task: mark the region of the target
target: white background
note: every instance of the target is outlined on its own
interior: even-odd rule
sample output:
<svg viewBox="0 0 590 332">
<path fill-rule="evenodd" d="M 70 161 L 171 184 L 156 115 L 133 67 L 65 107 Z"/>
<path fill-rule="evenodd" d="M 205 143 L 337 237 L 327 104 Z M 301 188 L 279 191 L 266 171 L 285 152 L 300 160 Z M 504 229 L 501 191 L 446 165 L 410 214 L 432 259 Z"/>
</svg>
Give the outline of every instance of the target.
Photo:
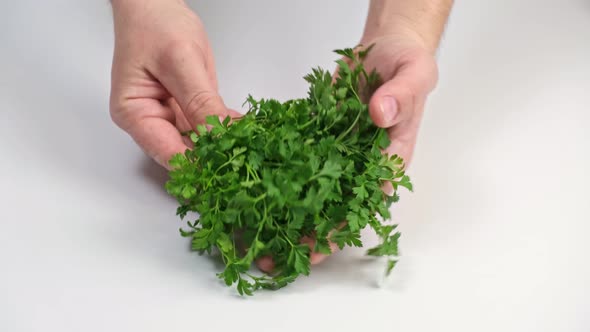
<svg viewBox="0 0 590 332">
<path fill-rule="evenodd" d="M 215 278 L 219 264 L 188 250 L 187 240 L 179 237 L 174 201 L 161 189 L 167 175 L 145 158 L 124 132 L 112 125 L 108 113 L 109 76 L 113 41 L 110 8 L 107 1 L 20 1 L 1 1 L 0 14 L 0 331 L 536 331 L 590 331 L 590 2 L 583 0 L 457 1 L 439 55 L 441 80 L 428 105 L 411 173 L 417 191 L 404 195 L 393 213 L 402 230 L 402 259 L 391 280 L 380 289 L 375 285 L 382 263 L 363 258 L 363 251 L 345 250 L 314 269 L 311 275 L 278 292 L 263 292 L 250 299 L 239 298 Z M 333 67 L 332 49 L 356 45 L 361 33 L 367 6 L 366 1 L 210 1 L 194 4 L 209 31 L 217 62 L 221 92 L 229 106 L 239 107 L 249 92 L 258 97 L 290 98 L 304 96 L 307 86 L 301 78 L 312 66 Z"/>
</svg>

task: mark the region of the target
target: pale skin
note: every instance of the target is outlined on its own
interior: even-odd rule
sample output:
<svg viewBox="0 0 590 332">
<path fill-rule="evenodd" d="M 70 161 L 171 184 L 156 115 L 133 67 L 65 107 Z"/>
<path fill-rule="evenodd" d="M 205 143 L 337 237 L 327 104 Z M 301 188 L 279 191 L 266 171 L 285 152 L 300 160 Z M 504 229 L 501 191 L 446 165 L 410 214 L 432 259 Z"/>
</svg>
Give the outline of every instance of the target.
<svg viewBox="0 0 590 332">
<path fill-rule="evenodd" d="M 191 145 L 179 133 L 193 129 L 209 115 L 240 117 L 239 113 L 226 107 L 218 91 L 215 64 L 204 26 L 198 16 L 181 0 L 112 0 L 115 31 L 115 50 L 113 59 L 110 110 L 113 121 L 130 135 L 143 151 L 163 167 L 169 168 L 168 161 L 174 154 L 185 150 Z M 436 85 L 438 77 L 437 65 L 434 56 L 454 0 L 372 0 L 360 44 L 365 45 L 376 44 L 365 61 L 366 68 L 378 70 L 384 82 L 369 99 L 369 112 L 376 125 L 387 129 L 392 143 L 384 153 L 401 155 L 408 165 L 412 157 L 427 97 Z M 258 266 L 265 271 L 273 270 L 272 257 L 264 257 L 258 261 Z M 316 265 L 328 256 L 312 252 L 311 263 Z M 313 237 L 301 240 L 313 246 Z"/>
</svg>

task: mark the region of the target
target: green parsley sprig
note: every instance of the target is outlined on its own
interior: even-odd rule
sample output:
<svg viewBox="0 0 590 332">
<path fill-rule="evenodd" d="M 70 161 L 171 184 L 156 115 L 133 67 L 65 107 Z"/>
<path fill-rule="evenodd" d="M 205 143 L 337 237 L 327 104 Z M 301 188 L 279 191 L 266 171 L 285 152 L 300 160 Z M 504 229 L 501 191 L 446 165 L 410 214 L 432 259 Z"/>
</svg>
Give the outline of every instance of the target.
<svg viewBox="0 0 590 332">
<path fill-rule="evenodd" d="M 346 246 L 361 247 L 360 231 L 368 225 L 381 237 L 381 244 L 367 251 L 368 255 L 389 257 L 386 269 L 388 275 L 397 262 L 399 233 L 394 225 L 379 222 L 378 214 L 385 220 L 390 219 L 390 205 L 399 200 L 398 187 L 413 188 L 409 178 L 404 172 L 404 162 L 398 155 L 388 156 L 381 152 L 390 144 L 386 131 L 374 125 L 369 115 L 367 105 L 360 96 L 370 95 L 381 81 L 375 70 L 368 74 L 362 63 L 371 48 L 357 52 L 350 48 L 334 51 L 344 58 L 337 61 L 339 67 L 337 80 L 322 68 L 316 68 L 304 78 L 310 84 L 308 97 L 280 102 L 273 99 L 256 99 L 248 96 L 249 111 L 242 117 L 232 123 L 229 118 L 207 117 L 208 128 L 201 124 L 190 135 L 194 148 L 172 158 L 169 164 L 173 167 L 165 189 L 180 202 L 176 213 L 184 219 L 189 211 L 199 212 L 199 219 L 187 222 L 188 230 L 180 230 L 182 236 L 190 238 L 193 250 L 210 253 L 216 247 L 226 267 L 218 276 L 229 286 L 236 284 L 239 293 L 249 295 L 259 289 L 278 289 L 294 281 L 298 276 L 310 274 L 310 251 L 330 254 L 329 240 L 336 243 L 340 249 Z M 271 255 L 276 266 L 272 275 L 258 276 L 250 273 L 251 264 L 256 258 Z M 299 241 L 304 236 L 313 236 L 316 240 L 314 249 Z M 392 196 L 384 194 L 381 188 L 386 181 L 392 184 L 394 191 Z"/>
</svg>

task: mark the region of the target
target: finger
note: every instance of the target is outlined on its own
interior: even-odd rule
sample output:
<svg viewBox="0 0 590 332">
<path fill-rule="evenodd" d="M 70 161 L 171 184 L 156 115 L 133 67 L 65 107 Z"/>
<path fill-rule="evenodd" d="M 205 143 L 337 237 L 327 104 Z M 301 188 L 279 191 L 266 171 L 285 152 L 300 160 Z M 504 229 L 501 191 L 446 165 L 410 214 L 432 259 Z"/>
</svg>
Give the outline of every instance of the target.
<svg viewBox="0 0 590 332">
<path fill-rule="evenodd" d="M 389 155 L 397 155 L 402 157 L 404 162 L 404 168 L 407 169 L 412 161 L 414 148 L 416 143 L 417 136 L 414 135 L 407 139 L 390 138 L 391 142 L 390 146 L 384 151 Z M 389 181 L 384 181 L 381 187 L 382 190 L 386 195 L 391 196 L 394 194 L 394 190 L 393 186 Z M 397 126 L 389 129 L 390 133 L 390 136 L 396 136 L 395 130 L 399 131 Z"/>
<path fill-rule="evenodd" d="M 163 102 L 164 106 L 170 109 L 174 114 L 175 119 L 174 123 L 179 132 L 182 133 L 190 132 L 192 130 L 192 126 L 186 118 L 183 111 L 174 98 L 170 97 Z M 190 148 L 194 146 L 194 144 L 188 136 L 184 135 L 183 134 L 182 139 L 186 146 Z"/>
<path fill-rule="evenodd" d="M 271 256 L 264 256 L 256 260 L 256 264 L 261 271 L 268 273 L 272 272 L 274 268 L 274 262 Z"/>
<path fill-rule="evenodd" d="M 310 258 L 310 264 L 315 265 L 320 263 L 330 256 L 329 254 L 325 254 L 317 252 L 314 252 L 313 250 L 315 246 L 316 242 L 315 238 L 306 236 L 301 239 L 301 243 L 306 244 L 308 245 L 311 251 Z M 332 241 L 328 241 L 331 253 L 334 253 L 339 250 L 338 246 L 334 243 Z M 329 234 L 328 237 L 329 239 Z"/>
<path fill-rule="evenodd" d="M 210 81 L 212 84 L 214 91 L 218 91 L 218 83 L 216 71 L 215 60 L 210 45 L 208 44 L 206 57 L 207 63 L 206 61 L 206 66 L 208 70 Z"/>
<path fill-rule="evenodd" d="M 407 128 L 399 128 L 398 126 L 393 127 L 388 130 L 391 143 L 387 149 L 385 149 L 385 153 L 390 156 L 395 155 L 402 157 L 404 164 L 404 168 L 407 169 L 412 161 L 414 148 L 416 143 L 417 137 L 416 133 Z M 384 193 L 389 196 L 394 195 L 394 190 L 393 186 L 390 182 L 386 181 L 382 184 L 381 188 Z M 401 135 L 401 137 L 407 136 L 407 138 L 401 138 L 396 135 Z"/>
<path fill-rule="evenodd" d="M 416 143 L 423 114 L 425 102 L 423 99 L 417 102 L 416 110 L 411 118 L 407 121 L 390 128 L 388 128 L 388 133 L 391 143 L 385 150 L 385 153 L 390 156 L 393 155 L 397 155 L 403 158 L 404 162 L 404 167 L 408 168 L 413 158 L 413 154 Z"/>
<path fill-rule="evenodd" d="M 222 116 L 222 117 L 239 115 L 227 108 L 218 94 L 214 82 L 212 82 L 206 64 L 206 56 L 201 48 L 195 43 L 178 43 L 166 51 L 158 60 L 151 70 L 156 77 L 178 102 L 186 117 L 194 129 L 197 124 L 204 123 L 207 116 L 212 115 Z"/>
<path fill-rule="evenodd" d="M 346 221 L 345 221 L 338 224 L 336 228 L 330 231 L 327 236 L 328 242 L 330 248 L 331 254 L 325 254 L 314 251 L 315 246 L 316 242 L 315 237 L 311 236 L 305 236 L 301 239 L 301 243 L 306 244 L 310 247 L 311 252 L 310 257 L 310 261 L 312 265 L 319 264 L 332 254 L 339 250 L 339 248 L 337 244 L 329 240 L 331 236 L 335 230 L 340 230 L 347 225 Z"/>
<path fill-rule="evenodd" d="M 376 90 L 369 102 L 369 110 L 372 118 L 376 125 L 383 128 L 388 128 L 394 126 L 411 118 L 417 105 L 435 86 L 437 74 L 435 62 L 428 55 L 414 55 L 412 58 L 404 59 L 392 79 L 388 81 Z"/>
<path fill-rule="evenodd" d="M 164 103 L 166 107 L 172 110 L 174 114 L 175 120 L 175 125 L 178 130 L 182 133 L 191 132 L 189 131 L 193 130 L 191 125 L 187 119 L 183 111 L 174 98 L 168 98 Z M 183 141 L 187 147 L 191 148 L 194 146 L 194 142 L 186 135 L 183 135 L 182 138 Z M 234 110 L 230 109 L 232 113 L 240 114 Z M 236 117 L 232 117 L 232 120 L 238 118 Z"/>
<path fill-rule="evenodd" d="M 397 155 L 403 159 L 404 163 L 404 169 L 408 168 L 413 158 L 414 149 L 416 144 L 420 122 L 423 114 L 424 106 L 424 101 L 421 101 L 417 107 L 414 115 L 410 120 L 387 129 L 388 135 L 390 139 L 390 145 L 382 151 L 388 156 Z M 381 189 L 384 193 L 389 196 L 393 195 L 394 191 L 392 184 L 387 181 L 382 183 Z"/>
<path fill-rule="evenodd" d="M 316 252 L 313 251 L 315 247 L 316 239 L 312 236 L 303 236 L 300 241 L 302 244 L 306 244 L 309 246 L 311 254 L 310 255 L 310 263 L 313 265 L 318 264 L 325 260 L 329 255 Z M 264 256 L 255 261 L 258 268 L 264 272 L 270 272 L 274 269 L 275 265 L 272 256 Z M 331 253 L 333 253 L 339 250 L 338 244 L 328 240 Z M 335 228 L 339 230 L 343 228 L 346 224 L 346 222 L 342 222 Z M 333 230 L 328 233 L 327 239 L 329 239 L 333 231 Z"/>
<path fill-rule="evenodd" d="M 168 162 L 174 154 L 184 152 L 187 148 L 182 139 L 180 134 L 177 129 L 173 124 L 174 116 L 173 112 L 169 109 L 165 107 L 156 100 L 150 99 L 137 99 L 124 106 L 124 109 L 120 109 L 113 112 L 113 119 L 117 125 L 127 132 L 142 149 L 148 155 L 165 168 L 170 169 Z"/>
</svg>

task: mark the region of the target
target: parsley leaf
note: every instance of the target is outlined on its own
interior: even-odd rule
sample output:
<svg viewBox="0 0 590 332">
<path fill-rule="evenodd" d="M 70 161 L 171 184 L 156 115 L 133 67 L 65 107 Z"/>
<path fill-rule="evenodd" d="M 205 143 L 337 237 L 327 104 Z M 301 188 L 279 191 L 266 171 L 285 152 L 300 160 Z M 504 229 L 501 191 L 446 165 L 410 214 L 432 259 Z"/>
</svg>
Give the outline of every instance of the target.
<svg viewBox="0 0 590 332">
<path fill-rule="evenodd" d="M 259 289 L 275 290 L 286 286 L 302 275 L 310 275 L 310 251 L 330 254 L 330 240 L 342 249 L 346 246 L 363 247 L 360 231 L 369 225 L 381 238 L 383 243 L 366 251 L 370 256 L 388 256 L 386 274 L 390 273 L 397 261 L 400 232 L 395 232 L 395 225 L 382 224 L 375 216 L 390 219 L 390 205 L 399 200 L 399 187 L 414 190 L 410 179 L 405 173 L 404 161 L 398 156 L 385 156 L 381 151 L 391 144 L 386 130 L 375 126 L 370 117 L 366 100 L 382 81 L 376 71 L 367 72 L 361 63 L 370 51 L 371 46 L 360 50 L 349 48 L 334 51 L 344 58 L 336 61 L 339 66 L 338 77 L 334 80 L 330 72 L 316 67 L 304 78 L 309 84 L 307 97 L 283 101 L 247 97 L 248 111 L 238 120 L 210 116 L 192 132 L 186 134 L 195 145 L 191 149 L 172 157 L 169 163 L 172 168 L 166 186 L 167 192 L 178 200 L 177 216 L 184 219 L 189 212 L 198 212 L 199 218 L 180 231 L 182 236 L 190 239 L 192 250 L 211 253 L 213 249 L 219 252 L 225 267 L 217 276 L 228 286 L 234 285 L 240 295 L 251 295 Z M 254 276 L 249 271 L 252 262 L 261 257 L 273 256 L 275 271 L 270 275 Z M 303 236 L 313 236 L 317 241 L 313 248 L 300 243 Z M 380 189 L 387 181 L 394 187 L 393 196 L 387 196 Z"/>
</svg>

